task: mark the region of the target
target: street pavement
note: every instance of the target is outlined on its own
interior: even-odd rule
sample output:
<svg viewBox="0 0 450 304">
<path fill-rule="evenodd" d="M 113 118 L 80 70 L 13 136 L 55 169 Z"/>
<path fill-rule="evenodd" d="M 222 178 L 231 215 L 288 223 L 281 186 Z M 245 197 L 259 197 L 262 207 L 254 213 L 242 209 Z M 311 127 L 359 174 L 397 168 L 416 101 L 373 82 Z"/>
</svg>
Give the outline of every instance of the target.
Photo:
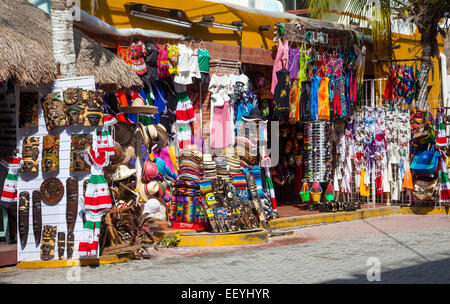
<svg viewBox="0 0 450 304">
<path fill-rule="evenodd" d="M 389 283 L 450 283 L 450 217 L 446 215 L 395 215 L 385 217 L 294 229 L 295 235 L 288 237 L 274 237 L 266 244 L 227 247 L 175 248 L 151 249 L 151 259 L 136 260 L 123 263 L 103 265 L 96 267 L 83 267 L 40 269 L 22 269 L 12 268 L 0 269 L 0 283 L 106 283 L 110 284 L 131 283 L 185 283 L 189 284 L 204 283 L 228 283 L 232 284 L 271 283 L 279 284 L 316 283 L 366 283 L 370 284 Z"/>
</svg>

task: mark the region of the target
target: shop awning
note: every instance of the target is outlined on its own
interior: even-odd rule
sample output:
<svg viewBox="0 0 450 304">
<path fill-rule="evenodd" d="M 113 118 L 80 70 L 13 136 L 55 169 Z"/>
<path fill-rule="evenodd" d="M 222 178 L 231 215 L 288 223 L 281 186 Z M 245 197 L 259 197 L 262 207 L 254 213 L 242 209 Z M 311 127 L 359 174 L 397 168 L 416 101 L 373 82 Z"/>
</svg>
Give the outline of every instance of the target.
<svg viewBox="0 0 450 304">
<path fill-rule="evenodd" d="M 3 49 L 0 53 L 0 81 L 12 79 L 22 86 L 49 83 L 57 77 L 56 64 L 53 58 L 51 19 L 49 15 L 26 0 L 1 0 L 0 5 L 0 45 Z M 118 88 L 139 88 L 143 86 L 142 81 L 131 68 L 114 54 L 107 50 L 78 30 L 74 29 L 74 37 L 75 51 L 77 58 L 77 76 L 94 76 L 97 85 L 106 90 Z"/>
</svg>

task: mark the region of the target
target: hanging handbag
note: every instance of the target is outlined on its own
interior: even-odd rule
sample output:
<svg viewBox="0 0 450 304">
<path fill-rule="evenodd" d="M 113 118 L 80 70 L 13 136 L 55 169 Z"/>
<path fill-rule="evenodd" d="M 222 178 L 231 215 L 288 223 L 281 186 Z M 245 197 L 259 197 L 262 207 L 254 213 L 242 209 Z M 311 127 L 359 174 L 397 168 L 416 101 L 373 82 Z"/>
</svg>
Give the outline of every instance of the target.
<svg viewBox="0 0 450 304">
<path fill-rule="evenodd" d="M 413 174 L 432 174 L 436 173 L 439 162 L 440 155 L 439 151 L 435 151 L 433 145 L 431 150 L 426 150 L 418 152 L 413 158 L 410 168 Z"/>
</svg>

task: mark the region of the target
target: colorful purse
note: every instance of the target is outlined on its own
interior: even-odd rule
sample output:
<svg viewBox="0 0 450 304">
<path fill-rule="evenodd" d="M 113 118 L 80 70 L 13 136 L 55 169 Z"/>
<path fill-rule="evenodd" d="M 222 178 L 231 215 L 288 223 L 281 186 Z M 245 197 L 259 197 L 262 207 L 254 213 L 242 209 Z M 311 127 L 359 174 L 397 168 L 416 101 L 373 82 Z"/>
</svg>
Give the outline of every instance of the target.
<svg viewBox="0 0 450 304">
<path fill-rule="evenodd" d="M 435 151 L 433 145 L 431 150 L 426 150 L 418 152 L 413 158 L 410 168 L 413 174 L 432 174 L 436 173 L 439 162 L 440 155 L 439 151 Z"/>
</svg>

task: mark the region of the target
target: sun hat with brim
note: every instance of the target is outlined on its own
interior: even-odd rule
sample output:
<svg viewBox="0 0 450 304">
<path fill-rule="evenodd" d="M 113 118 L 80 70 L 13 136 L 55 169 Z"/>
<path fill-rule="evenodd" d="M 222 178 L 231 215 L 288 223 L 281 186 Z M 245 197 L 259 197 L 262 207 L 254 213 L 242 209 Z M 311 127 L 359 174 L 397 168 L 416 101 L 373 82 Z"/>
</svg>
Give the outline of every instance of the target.
<svg viewBox="0 0 450 304">
<path fill-rule="evenodd" d="M 139 123 L 137 124 L 141 134 L 143 140 L 143 144 L 147 147 L 149 147 L 151 148 L 153 142 L 157 137 L 158 135 L 156 129 L 154 125 L 148 125 L 146 126 L 141 123 Z"/>
<path fill-rule="evenodd" d="M 162 148 L 166 146 L 168 142 L 168 136 L 165 128 L 162 124 L 158 124 L 154 127 L 156 128 L 157 136 L 153 143 L 157 145 L 157 148 L 161 149 Z"/>
<path fill-rule="evenodd" d="M 163 220 L 166 218 L 166 208 L 165 204 L 163 200 L 158 198 L 150 198 L 144 205 L 144 214 L 148 212 L 148 217 L 156 219 Z"/>
<path fill-rule="evenodd" d="M 249 115 L 241 117 L 245 121 L 265 121 L 265 120 L 262 115 L 259 109 L 257 108 L 255 108 L 250 111 Z"/>
<path fill-rule="evenodd" d="M 164 194 L 163 190 L 158 182 L 159 181 L 151 181 L 150 183 L 146 184 L 144 184 L 144 187 L 146 195 L 160 197 L 161 199 L 164 195 Z"/>
<path fill-rule="evenodd" d="M 155 106 L 145 105 L 145 104 L 142 98 L 139 97 L 134 99 L 132 104 L 131 107 L 125 107 L 119 106 L 119 111 L 121 111 L 125 113 L 133 113 L 148 114 L 150 115 L 159 113 L 158 112 L 158 108 Z"/>
<path fill-rule="evenodd" d="M 113 132 L 115 141 L 116 141 L 122 146 L 128 143 L 133 137 L 133 132 L 131 126 L 125 122 L 119 121 L 113 125 Z"/>
<path fill-rule="evenodd" d="M 122 165 L 118 166 L 112 175 L 112 179 L 113 181 L 117 181 L 125 179 L 135 174 L 136 174 L 136 169 L 132 169 L 125 165 Z"/>
</svg>

